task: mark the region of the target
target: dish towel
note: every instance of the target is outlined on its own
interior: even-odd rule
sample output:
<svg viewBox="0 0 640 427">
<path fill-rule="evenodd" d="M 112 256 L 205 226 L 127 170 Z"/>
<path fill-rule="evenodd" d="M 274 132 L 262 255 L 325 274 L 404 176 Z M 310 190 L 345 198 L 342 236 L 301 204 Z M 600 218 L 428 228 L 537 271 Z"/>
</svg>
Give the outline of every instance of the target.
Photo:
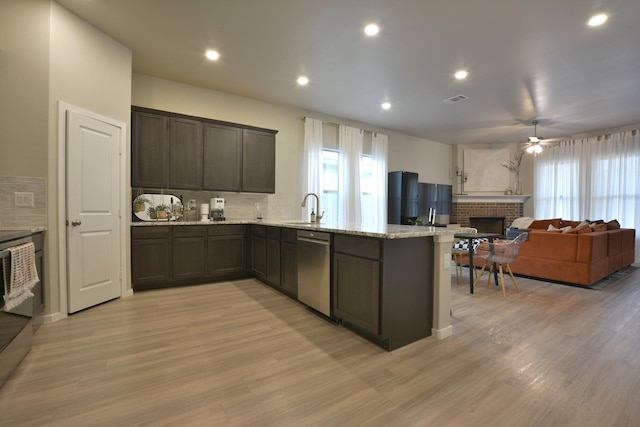
<svg viewBox="0 0 640 427">
<path fill-rule="evenodd" d="M 4 284 L 4 296 L 5 305 L 4 310 L 8 311 L 20 304 L 28 298 L 33 296 L 31 290 L 39 280 L 35 263 L 35 245 L 31 242 L 6 249 L 10 252 L 10 256 L 3 258 Z"/>
</svg>

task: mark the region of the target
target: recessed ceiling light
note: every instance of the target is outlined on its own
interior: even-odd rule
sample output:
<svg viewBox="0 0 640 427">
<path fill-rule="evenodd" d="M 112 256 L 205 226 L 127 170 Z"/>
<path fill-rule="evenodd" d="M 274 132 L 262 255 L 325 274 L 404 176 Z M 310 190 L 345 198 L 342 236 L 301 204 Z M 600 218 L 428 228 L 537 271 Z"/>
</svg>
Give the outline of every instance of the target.
<svg viewBox="0 0 640 427">
<path fill-rule="evenodd" d="M 381 108 L 385 110 L 389 110 L 391 108 L 391 104 L 388 102 L 384 102 L 381 104 Z"/>
<path fill-rule="evenodd" d="M 467 79 L 466 78 L 469 73 L 465 70 L 458 70 L 454 75 L 455 78 L 459 80 Z"/>
<path fill-rule="evenodd" d="M 605 14 L 598 14 L 593 16 L 589 19 L 588 24 L 590 26 L 599 26 L 603 24 L 608 18 L 609 17 Z"/>
<path fill-rule="evenodd" d="M 301 76 L 297 78 L 297 83 L 302 86 L 304 86 L 308 84 L 309 83 L 309 79 L 305 76 Z"/>
<path fill-rule="evenodd" d="M 219 59 L 220 57 L 220 53 L 214 50 L 207 50 L 205 56 L 210 60 L 214 61 Z"/>
<path fill-rule="evenodd" d="M 365 26 L 364 31 L 366 35 L 370 36 L 374 36 L 378 34 L 379 30 L 379 29 L 378 25 L 374 24 L 369 24 Z"/>
</svg>

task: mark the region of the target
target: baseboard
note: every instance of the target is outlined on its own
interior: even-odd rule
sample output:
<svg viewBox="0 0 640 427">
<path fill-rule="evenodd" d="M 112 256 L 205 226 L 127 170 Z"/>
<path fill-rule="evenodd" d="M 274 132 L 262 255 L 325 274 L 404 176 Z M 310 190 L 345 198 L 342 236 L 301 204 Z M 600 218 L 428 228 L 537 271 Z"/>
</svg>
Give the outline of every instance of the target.
<svg viewBox="0 0 640 427">
<path fill-rule="evenodd" d="M 42 323 L 46 324 L 48 323 L 52 323 L 58 321 L 67 317 L 67 314 L 59 312 L 51 314 L 45 315 L 42 316 Z"/>
<path fill-rule="evenodd" d="M 438 329 L 432 328 L 432 336 L 433 336 L 438 339 L 443 339 L 453 335 L 453 329 L 452 325 L 450 325 L 442 329 Z"/>
</svg>

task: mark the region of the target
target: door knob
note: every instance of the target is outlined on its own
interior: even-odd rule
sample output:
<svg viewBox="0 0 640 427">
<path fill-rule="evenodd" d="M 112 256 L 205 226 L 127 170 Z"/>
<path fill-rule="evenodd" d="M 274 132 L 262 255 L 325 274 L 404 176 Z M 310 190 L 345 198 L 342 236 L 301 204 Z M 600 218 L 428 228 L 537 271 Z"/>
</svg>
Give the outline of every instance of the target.
<svg viewBox="0 0 640 427">
<path fill-rule="evenodd" d="M 72 226 L 77 226 L 81 225 L 81 221 L 77 220 L 75 220 L 71 222 Z"/>
</svg>

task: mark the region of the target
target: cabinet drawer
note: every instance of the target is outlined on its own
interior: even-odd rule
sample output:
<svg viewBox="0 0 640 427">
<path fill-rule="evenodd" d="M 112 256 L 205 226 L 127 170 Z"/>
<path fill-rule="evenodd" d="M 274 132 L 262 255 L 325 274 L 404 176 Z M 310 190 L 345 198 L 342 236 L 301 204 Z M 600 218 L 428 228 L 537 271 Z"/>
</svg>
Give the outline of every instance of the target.
<svg viewBox="0 0 640 427">
<path fill-rule="evenodd" d="M 378 260 L 380 257 L 381 252 L 380 241 L 376 239 L 350 236 L 339 234 L 334 234 L 334 251 L 366 258 Z"/>
<path fill-rule="evenodd" d="M 282 228 L 281 231 L 281 237 L 283 242 L 296 243 L 297 243 L 297 231 L 296 229 L 286 228 Z"/>
<path fill-rule="evenodd" d="M 279 227 L 267 227 L 267 238 L 275 240 L 280 240 L 281 230 Z"/>
<path fill-rule="evenodd" d="M 170 228 L 167 226 L 148 226 L 146 227 L 132 227 L 131 231 L 131 235 L 132 239 L 139 239 L 162 238 L 168 238 L 170 234 Z"/>
<path fill-rule="evenodd" d="M 246 225 L 212 225 L 208 227 L 208 235 L 211 236 L 239 235 L 244 235 L 246 232 Z"/>
<path fill-rule="evenodd" d="M 173 232 L 173 237 L 196 237 L 205 236 L 206 234 L 205 226 L 195 226 L 188 225 L 184 226 L 178 226 L 174 227 Z"/>
</svg>

